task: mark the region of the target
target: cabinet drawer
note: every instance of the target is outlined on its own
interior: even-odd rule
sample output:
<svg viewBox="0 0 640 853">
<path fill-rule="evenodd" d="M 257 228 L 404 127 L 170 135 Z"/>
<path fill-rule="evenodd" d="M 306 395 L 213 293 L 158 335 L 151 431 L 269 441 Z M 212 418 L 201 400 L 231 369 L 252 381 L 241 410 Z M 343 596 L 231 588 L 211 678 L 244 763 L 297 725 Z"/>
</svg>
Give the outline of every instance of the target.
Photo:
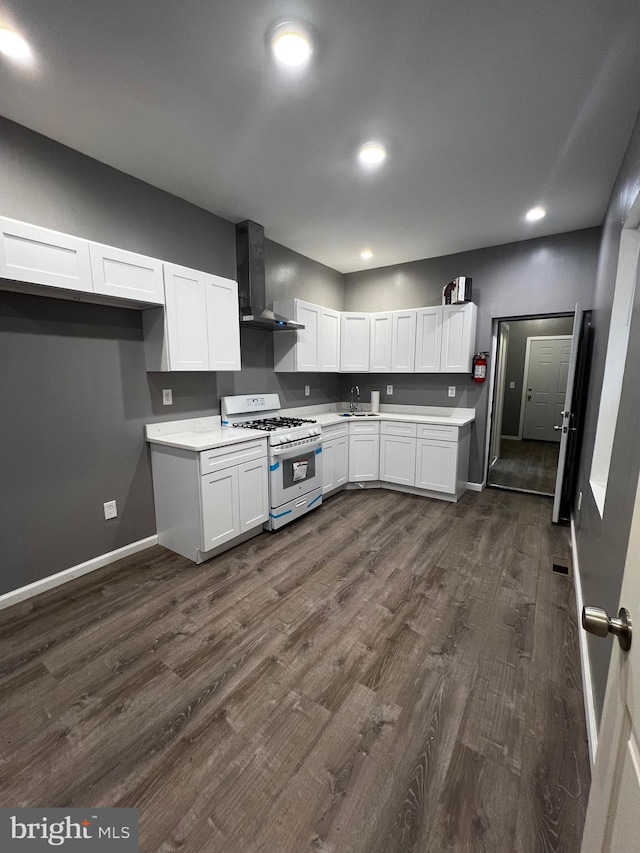
<svg viewBox="0 0 640 853">
<path fill-rule="evenodd" d="M 444 425 L 430 424 L 417 424 L 417 438 L 426 438 L 447 441 L 458 441 L 458 427 L 452 427 Z"/>
<path fill-rule="evenodd" d="M 334 425 L 322 428 L 322 436 L 324 441 L 332 440 L 337 438 L 346 437 L 348 434 L 348 427 L 346 423 L 342 424 Z"/>
<path fill-rule="evenodd" d="M 369 421 L 365 422 L 352 422 L 349 425 L 349 429 L 350 435 L 379 435 L 380 422 L 373 422 Z"/>
<path fill-rule="evenodd" d="M 231 447 L 227 446 L 204 451 L 199 454 L 199 466 L 200 474 L 203 475 L 266 456 L 267 452 L 266 441 L 258 441 L 243 443 Z"/>
<path fill-rule="evenodd" d="M 393 435 L 398 436 L 416 437 L 417 431 L 417 425 L 414 423 L 406 422 L 382 421 L 380 427 L 381 434 Z"/>
</svg>

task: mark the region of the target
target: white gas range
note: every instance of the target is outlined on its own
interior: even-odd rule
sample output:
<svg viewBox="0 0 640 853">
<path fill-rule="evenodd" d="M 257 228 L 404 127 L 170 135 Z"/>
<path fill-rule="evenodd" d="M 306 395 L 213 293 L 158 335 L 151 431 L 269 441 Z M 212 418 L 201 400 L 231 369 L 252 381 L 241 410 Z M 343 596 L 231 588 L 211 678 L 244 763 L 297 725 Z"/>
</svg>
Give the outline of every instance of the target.
<svg viewBox="0 0 640 853">
<path fill-rule="evenodd" d="M 260 394 L 256 395 L 237 395 L 222 398 L 222 425 L 239 429 L 246 428 L 268 432 L 269 448 L 269 487 L 270 505 L 269 520 L 264 528 L 275 531 L 320 505 L 322 501 L 322 429 L 313 419 L 284 417 L 280 413 L 280 403 L 278 394 Z"/>
</svg>

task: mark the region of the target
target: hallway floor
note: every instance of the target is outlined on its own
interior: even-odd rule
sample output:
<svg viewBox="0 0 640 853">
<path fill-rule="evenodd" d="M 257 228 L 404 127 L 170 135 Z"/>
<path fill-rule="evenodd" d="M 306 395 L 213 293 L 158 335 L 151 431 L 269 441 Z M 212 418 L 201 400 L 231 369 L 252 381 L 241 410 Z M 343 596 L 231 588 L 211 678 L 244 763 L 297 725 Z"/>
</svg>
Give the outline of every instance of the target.
<svg viewBox="0 0 640 853">
<path fill-rule="evenodd" d="M 489 484 L 553 495 L 555 489 L 559 448 L 559 442 L 546 442 L 534 440 L 502 440 L 500 447 L 500 459 L 490 468 Z"/>
</svg>

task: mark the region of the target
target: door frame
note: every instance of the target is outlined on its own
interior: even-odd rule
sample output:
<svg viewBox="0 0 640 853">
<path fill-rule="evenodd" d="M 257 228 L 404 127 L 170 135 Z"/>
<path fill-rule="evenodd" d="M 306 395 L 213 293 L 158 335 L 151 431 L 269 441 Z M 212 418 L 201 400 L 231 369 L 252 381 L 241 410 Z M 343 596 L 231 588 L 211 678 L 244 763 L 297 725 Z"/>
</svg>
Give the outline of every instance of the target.
<svg viewBox="0 0 640 853">
<path fill-rule="evenodd" d="M 492 432 L 491 443 L 491 457 L 489 467 L 490 469 L 500 457 L 500 452 L 502 437 L 502 423 L 504 408 L 504 399 L 506 376 L 506 367 L 510 329 L 509 321 L 503 321 L 498 324 L 498 337 L 495 394 L 493 409 L 497 429 Z"/>
<path fill-rule="evenodd" d="M 536 336 L 528 337 L 526 344 L 521 401 L 518 436 L 518 440 L 523 440 L 524 418 L 526 403 L 527 383 L 530 361 L 531 343 L 535 341 L 554 340 L 571 340 L 573 335 L 550 335 L 548 336 Z"/>
<path fill-rule="evenodd" d="M 491 440 L 495 422 L 494 414 L 495 410 L 495 391 L 497 376 L 497 360 L 499 323 L 504 322 L 515 322 L 524 320 L 545 319 L 551 319 L 575 316 L 575 307 L 573 310 L 550 313 L 544 313 L 521 315 L 510 315 L 502 317 L 493 317 L 491 321 L 492 327 L 490 366 L 487 377 L 489 381 L 486 424 L 485 445 L 481 489 L 487 488 L 491 461 L 490 456 L 492 445 Z"/>
</svg>

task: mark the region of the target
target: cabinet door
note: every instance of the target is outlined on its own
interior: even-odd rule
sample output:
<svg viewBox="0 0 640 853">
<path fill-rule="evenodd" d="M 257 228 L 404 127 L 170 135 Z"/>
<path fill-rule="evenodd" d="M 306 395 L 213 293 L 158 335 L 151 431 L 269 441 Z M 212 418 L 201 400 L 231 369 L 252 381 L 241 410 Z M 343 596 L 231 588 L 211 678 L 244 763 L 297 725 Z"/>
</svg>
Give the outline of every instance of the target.
<svg viewBox="0 0 640 853">
<path fill-rule="evenodd" d="M 400 372 L 405 373 L 414 372 L 415 361 L 416 313 L 415 309 L 405 311 L 392 311 L 392 337 L 391 372 Z"/>
<path fill-rule="evenodd" d="M 262 524 L 268 520 L 268 478 L 267 459 L 263 458 L 238 466 L 239 488 L 239 511 L 240 533 L 244 532 Z"/>
<path fill-rule="evenodd" d="M 216 371 L 232 371 L 241 369 L 238 288 L 237 282 L 219 276 L 205 275 L 205 281 L 209 360 L 209 369 Z"/>
<path fill-rule="evenodd" d="M 392 327 L 392 314 L 390 313 L 377 313 L 371 314 L 370 341 L 370 372 L 391 372 Z"/>
<path fill-rule="evenodd" d="M 380 438 L 379 434 L 367 434 L 363 435 L 349 435 L 349 481 L 375 481 L 379 479 L 379 446 Z"/>
<path fill-rule="evenodd" d="M 438 306 L 417 309 L 416 316 L 416 338 L 415 371 L 427 373 L 440 372 L 441 366 L 442 330 L 443 306 Z"/>
<path fill-rule="evenodd" d="M 297 331 L 296 354 L 296 371 L 303 372 L 319 372 L 319 359 L 320 307 L 300 300 L 295 300 L 296 313 L 295 320 L 305 325 L 305 329 Z"/>
<path fill-rule="evenodd" d="M 370 361 L 370 315 L 366 313 L 347 313 L 343 312 L 340 321 L 341 336 L 340 347 L 340 372 L 368 372 Z"/>
<path fill-rule="evenodd" d="M 463 305 L 443 305 L 443 321 L 442 344 L 441 371 L 452 373 L 471 373 L 471 362 L 475 345 L 476 323 L 476 306 L 470 302 Z"/>
<path fill-rule="evenodd" d="M 13 280 L 32 283 L 85 292 L 93 291 L 88 241 L 37 226 L 0 216 L 0 277 Z"/>
<path fill-rule="evenodd" d="M 334 441 L 333 468 L 333 475 L 334 487 L 340 487 L 348 482 L 349 474 L 349 444 L 348 437 L 345 436 Z"/>
<path fill-rule="evenodd" d="M 380 480 L 410 486 L 414 486 L 416 463 L 416 439 L 411 437 L 403 437 L 392 435 L 380 435 Z"/>
<path fill-rule="evenodd" d="M 457 455 L 458 443 L 440 441 L 428 439 L 417 439 L 416 456 L 415 487 L 439 492 L 456 493 Z"/>
<path fill-rule="evenodd" d="M 335 488 L 334 475 L 334 460 L 337 441 L 324 441 L 322 447 L 322 491 L 324 495 Z"/>
<path fill-rule="evenodd" d="M 134 253 L 95 243 L 90 243 L 89 247 L 93 280 L 93 289 L 97 293 L 148 303 L 161 305 L 165 303 L 164 294 L 163 269 L 162 261 Z"/>
<path fill-rule="evenodd" d="M 166 306 L 166 325 L 168 357 L 168 370 L 173 371 L 200 371 L 209 370 L 209 355 L 207 333 L 207 323 L 205 277 L 204 273 L 164 263 Z"/>
<path fill-rule="evenodd" d="M 326 372 L 338 372 L 340 368 L 340 313 L 334 310 L 320 307 L 319 362 L 319 370 Z"/>
<path fill-rule="evenodd" d="M 207 551 L 241 534 L 240 523 L 238 484 L 238 466 L 201 477 L 202 539 L 202 550 Z"/>
</svg>

